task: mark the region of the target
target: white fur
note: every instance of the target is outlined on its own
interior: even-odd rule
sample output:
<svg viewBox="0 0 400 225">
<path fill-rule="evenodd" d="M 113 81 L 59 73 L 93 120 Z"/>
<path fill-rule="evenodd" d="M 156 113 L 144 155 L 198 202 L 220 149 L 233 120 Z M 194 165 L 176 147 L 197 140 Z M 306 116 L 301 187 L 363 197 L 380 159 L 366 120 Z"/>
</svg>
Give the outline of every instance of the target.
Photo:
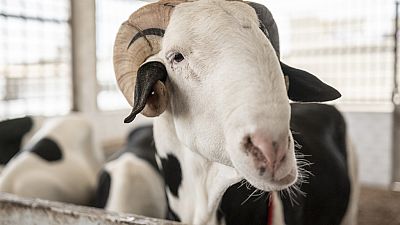
<svg viewBox="0 0 400 225">
<path fill-rule="evenodd" d="M 168 73 L 168 80 L 166 84 L 169 94 L 169 103 L 166 111 L 154 120 L 154 136 L 159 157 L 165 158 L 170 153 L 179 159 L 182 172 L 182 182 L 178 190 L 179 199 L 167 189 L 169 205 L 178 215 L 184 223 L 196 225 L 205 224 L 218 224 L 216 215 L 221 198 L 228 187 L 244 179 L 257 188 L 266 191 L 272 191 L 275 198 L 273 225 L 284 225 L 282 203 L 274 191 L 284 189 L 296 182 L 298 170 L 294 152 L 294 141 L 289 129 L 290 107 L 283 76 L 278 59 L 272 46 L 260 29 L 257 16 L 252 8 L 244 3 L 237 1 L 202 0 L 193 2 L 179 4 L 175 8 L 164 36 L 160 52 L 147 61 L 160 61 L 166 66 Z M 282 179 L 276 180 L 268 170 L 263 174 L 259 172 L 254 159 L 243 151 L 243 139 L 256 132 L 267 135 L 270 139 L 282 142 L 290 138 L 285 159 L 274 174 Z M 184 57 L 184 61 L 176 62 L 172 59 L 176 53 L 181 53 Z M 352 216 L 349 221 L 354 221 Z"/>
<path fill-rule="evenodd" d="M 175 125 L 176 138 L 186 147 L 212 161 L 235 167 L 238 171 L 242 175 L 255 186 L 264 190 L 274 190 L 286 187 L 296 181 L 294 176 L 291 182 L 283 183 L 272 181 L 268 170 L 263 177 L 258 176 L 252 158 L 247 156 L 240 148 L 245 137 L 257 131 L 267 134 L 274 140 L 286 139 L 290 134 L 289 128 L 290 108 L 282 72 L 277 58 L 272 46 L 260 29 L 257 16 L 252 8 L 241 2 L 209 1 L 197 1 L 199 2 L 184 3 L 177 6 L 172 16 L 164 37 L 162 49 L 158 55 L 167 66 L 169 77 L 168 89 L 170 93 L 170 104 L 167 110 L 172 117 L 160 117 Z M 289 146 L 287 159 L 278 172 L 297 174 L 294 152 L 293 141 Z M 181 52 L 186 59 L 179 63 L 171 63 L 168 57 L 173 52 Z"/>
<path fill-rule="evenodd" d="M 131 153 L 126 153 L 117 159 L 106 164 L 105 168 L 111 177 L 111 183 L 108 201 L 105 208 L 112 211 L 122 212 L 159 218 L 164 218 L 167 208 L 164 190 L 164 184 L 161 177 L 151 166 L 151 165 L 137 157 Z"/>
<path fill-rule="evenodd" d="M 62 160 L 53 162 L 49 162 L 30 152 L 25 151 L 9 162 L 2 172 L 0 179 L 0 191 L 7 192 L 27 197 L 34 197 L 57 201 L 79 204 L 88 204 L 95 189 L 97 173 L 100 168 L 102 161 L 102 153 L 94 144 L 91 127 L 87 120 L 78 115 L 73 115 L 62 118 L 48 119 L 27 144 L 27 148 L 46 136 L 56 142 L 61 149 L 62 153 Z"/>
<path fill-rule="evenodd" d="M 261 176 L 255 166 L 252 157 L 246 155 L 241 148 L 244 137 L 256 131 L 260 131 L 269 135 L 273 139 L 282 139 L 291 136 L 289 129 L 290 107 L 283 77 L 277 57 L 272 46 L 260 29 L 257 16 L 251 7 L 241 2 L 210 1 L 202 0 L 200 1 L 180 4 L 175 9 L 163 39 L 162 48 L 158 55 L 151 59 L 161 61 L 166 65 L 169 76 L 167 87 L 170 94 L 170 102 L 166 111 L 154 121 L 155 141 L 160 157 L 165 157 L 169 153 L 173 153 L 181 163 L 183 182 L 179 189 L 179 196 L 185 197 L 177 199 L 167 191 L 170 206 L 181 218 L 183 222 L 190 224 L 216 224 L 216 211 L 223 194 L 229 186 L 244 178 L 256 187 L 268 191 L 284 189 L 297 180 L 297 169 L 294 153 L 293 140 L 287 150 L 287 159 L 277 171 L 282 176 L 292 177 L 284 182 L 273 181 L 269 170 Z M 170 56 L 177 52 L 182 53 L 185 58 L 181 63 L 172 62 Z"/>
<path fill-rule="evenodd" d="M 272 193 L 273 203 L 273 216 L 272 225 L 285 225 L 284 216 L 284 214 L 282 202 L 279 196 L 276 192 L 274 192 Z"/>
</svg>

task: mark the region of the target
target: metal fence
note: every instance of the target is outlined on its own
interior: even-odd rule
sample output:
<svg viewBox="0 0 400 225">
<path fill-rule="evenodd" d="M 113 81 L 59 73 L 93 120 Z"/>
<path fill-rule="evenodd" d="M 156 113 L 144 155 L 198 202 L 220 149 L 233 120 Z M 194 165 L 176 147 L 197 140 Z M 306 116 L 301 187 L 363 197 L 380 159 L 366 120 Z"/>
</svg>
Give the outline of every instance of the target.
<svg viewBox="0 0 400 225">
<path fill-rule="evenodd" d="M 391 95 L 393 87 L 394 41 L 393 37 L 394 27 L 395 2 L 391 0 L 349 0 L 313 1 L 307 0 L 300 3 L 286 0 L 280 2 L 279 9 L 286 9 L 278 12 L 278 18 L 282 32 L 282 37 L 283 58 L 292 64 L 311 71 L 327 82 L 340 90 L 343 96 L 337 103 L 342 106 L 350 106 L 352 111 L 359 108 L 369 111 L 387 111 L 391 109 Z"/>
<path fill-rule="evenodd" d="M 100 110 L 112 110 L 126 108 L 128 105 L 122 95 L 118 90 L 115 79 L 112 61 L 112 54 L 115 37 L 120 25 L 129 18 L 130 14 L 132 13 L 142 6 L 149 3 L 144 1 L 120 0 L 96 0 L 96 17 L 97 55 L 97 77 L 99 90 L 98 94 L 97 103 Z"/>
<path fill-rule="evenodd" d="M 391 0 L 332 0 L 328 1 L 306 0 L 302 1 L 280 0 L 255 0 L 269 7 L 274 15 L 280 29 L 282 54 L 284 60 L 291 64 L 310 71 L 341 91 L 343 98 L 334 102 L 351 110 L 382 111 L 391 111 L 391 98 L 393 74 L 393 49 L 394 43 L 392 39 L 394 20 L 394 12 L 395 2 Z M 119 102 L 117 106 L 122 107 L 127 105 L 120 102 L 121 96 L 115 87 L 111 59 L 113 42 L 118 26 L 137 8 L 144 3 L 139 1 L 115 0 L 97 0 L 98 54 L 98 78 L 100 85 L 98 102 L 102 109 L 110 109 L 114 107 L 112 103 Z"/>
<path fill-rule="evenodd" d="M 68 0 L 0 0 L 0 7 L 0 119 L 19 116 L 27 114 L 56 115 L 69 112 L 71 105 L 71 81 L 70 58 L 70 29 L 68 21 L 70 16 L 70 5 Z"/>
<path fill-rule="evenodd" d="M 394 42 L 392 38 L 394 22 L 394 0 L 332 0 L 328 1 L 306 0 L 302 1 L 280 0 L 256 0 L 268 7 L 273 13 L 280 29 L 282 56 L 287 63 L 311 71 L 342 92 L 343 97 L 335 102 L 342 106 L 351 106 L 351 109 L 361 109 L 369 111 L 389 111 L 391 107 L 391 95 L 393 83 L 393 52 Z M 70 16 L 70 0 L 0 0 L 0 118 L 29 114 L 41 114 L 50 115 L 67 113 L 71 106 L 70 29 L 68 21 Z M 113 110 L 128 107 L 117 88 L 115 82 L 112 61 L 112 46 L 118 27 L 134 10 L 149 2 L 134 0 L 96 0 L 97 41 L 97 77 L 98 83 L 97 104 L 100 110 Z"/>
</svg>

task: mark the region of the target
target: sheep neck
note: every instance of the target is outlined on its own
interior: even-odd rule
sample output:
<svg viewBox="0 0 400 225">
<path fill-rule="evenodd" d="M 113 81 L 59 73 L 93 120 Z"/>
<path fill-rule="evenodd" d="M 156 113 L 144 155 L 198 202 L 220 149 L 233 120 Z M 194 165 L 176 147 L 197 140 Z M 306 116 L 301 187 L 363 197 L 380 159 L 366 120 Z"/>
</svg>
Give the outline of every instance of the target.
<svg viewBox="0 0 400 225">
<path fill-rule="evenodd" d="M 239 176 L 234 168 L 215 162 L 209 160 L 197 153 L 189 149 L 180 142 L 177 136 L 171 114 L 166 112 L 154 121 L 154 135 L 159 161 L 159 166 L 163 162 L 173 156 L 178 160 L 182 178 L 177 191 L 177 195 L 172 192 L 168 186 L 170 177 L 173 179 L 177 177 L 171 177 L 164 175 L 165 185 L 169 206 L 178 216 L 182 222 L 195 225 L 200 224 L 218 224 L 216 213 L 221 199 L 228 187 L 240 181 L 243 178 Z"/>
</svg>

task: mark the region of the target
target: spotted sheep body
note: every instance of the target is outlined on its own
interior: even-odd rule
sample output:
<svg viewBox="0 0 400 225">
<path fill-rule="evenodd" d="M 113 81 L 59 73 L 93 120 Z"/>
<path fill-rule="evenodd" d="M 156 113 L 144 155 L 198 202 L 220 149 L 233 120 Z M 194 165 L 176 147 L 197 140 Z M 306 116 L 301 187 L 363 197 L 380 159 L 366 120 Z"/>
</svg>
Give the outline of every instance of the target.
<svg viewBox="0 0 400 225">
<path fill-rule="evenodd" d="M 331 106 L 315 104 L 290 104 L 289 99 L 298 102 L 319 102 L 333 100 L 341 96 L 337 91 L 309 73 L 289 66 L 280 61 L 278 31 L 271 14 L 265 6 L 249 2 L 213 0 L 188 1 L 176 0 L 163 0 L 143 7 L 131 15 L 128 21 L 122 24 L 117 36 L 114 49 L 114 66 L 119 87 L 132 107 L 132 112 L 124 122 L 132 122 L 138 113 L 154 118 L 154 138 L 157 151 L 156 157 L 165 185 L 168 213 L 168 217 L 189 224 L 268 224 L 277 224 L 297 225 L 302 224 L 325 225 L 354 224 L 356 215 L 356 194 L 352 152 L 347 143 L 344 121 L 339 112 Z M 300 152 L 314 154 L 309 160 L 317 166 L 306 168 L 315 173 L 309 178 L 311 183 L 302 185 L 301 190 L 307 190 L 307 196 L 297 196 L 297 204 L 290 204 L 287 199 L 278 196 L 277 192 L 293 186 L 301 175 L 298 163 L 303 160 L 295 156 L 295 139 L 303 146 Z M 247 198 L 258 191 L 269 193 L 274 197 L 270 206 L 267 193 L 255 200 Z M 299 130 L 299 134 L 291 132 L 291 128 Z M 313 135 L 318 135 L 322 138 L 318 141 Z M 326 145 L 331 140 L 334 144 Z"/>
<path fill-rule="evenodd" d="M 97 174 L 104 162 L 103 154 L 95 142 L 91 125 L 88 119 L 84 116 L 80 114 L 70 114 L 72 115 L 51 118 L 37 117 L 28 117 L 8 120 L 0 122 L 0 134 L 2 134 L 2 138 L 0 138 L 0 157 L 7 157 L 4 169 L 0 175 L 0 192 L 5 192 L 15 194 L 23 197 L 40 198 L 48 200 L 65 202 L 83 205 L 91 205 L 92 203 L 97 182 Z M 3 154 L 7 150 L 12 150 L 13 154 Z"/>
</svg>

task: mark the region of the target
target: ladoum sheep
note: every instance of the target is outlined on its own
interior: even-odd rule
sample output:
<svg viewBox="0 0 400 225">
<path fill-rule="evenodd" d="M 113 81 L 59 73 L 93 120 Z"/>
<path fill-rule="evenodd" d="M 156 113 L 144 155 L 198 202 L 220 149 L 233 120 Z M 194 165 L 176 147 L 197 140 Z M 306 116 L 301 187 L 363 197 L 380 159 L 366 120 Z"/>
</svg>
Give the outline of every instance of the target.
<svg viewBox="0 0 400 225">
<path fill-rule="evenodd" d="M 128 135 L 127 142 L 122 149 L 110 157 L 109 162 L 105 164 L 99 176 L 94 206 L 117 212 L 132 213 L 149 217 L 164 218 L 166 211 L 166 202 L 164 190 L 164 184 L 156 162 L 155 155 L 156 150 L 154 144 L 152 126 L 144 126 L 134 130 Z"/>
<path fill-rule="evenodd" d="M 32 117 L 26 116 L 28 117 L 17 118 L 0 121 L 0 172 L 5 165 L 14 157 L 38 129 L 40 128 L 44 118 L 38 116 Z"/>
<path fill-rule="evenodd" d="M 353 154 L 346 137 L 345 124 L 339 112 L 331 106 L 315 105 L 290 105 L 289 100 L 300 102 L 320 102 L 333 100 L 341 96 L 337 91 L 308 72 L 294 68 L 280 62 L 278 30 L 272 16 L 267 8 L 255 3 L 238 1 L 204 0 L 189 2 L 178 0 L 163 0 L 143 7 L 131 15 L 118 32 L 114 49 L 114 65 L 117 81 L 122 92 L 133 109 L 124 122 L 132 122 L 138 113 L 154 118 L 154 137 L 157 151 L 156 158 L 164 180 L 167 200 L 167 218 L 190 224 L 239 224 L 336 225 L 354 224 L 356 213 L 356 187 Z M 293 205 L 276 193 L 293 186 L 305 177 L 303 169 L 309 170 L 312 174 L 299 189 L 305 191 L 306 196 L 293 198 Z M 312 164 L 303 168 L 301 154 L 313 155 L 308 159 Z M 295 145 L 299 153 L 296 159 Z"/>
<path fill-rule="evenodd" d="M 59 201 L 84 205 L 91 205 L 93 200 L 97 182 L 97 175 L 103 163 L 103 154 L 97 146 L 93 138 L 93 133 L 91 125 L 88 119 L 81 115 L 74 114 L 57 118 L 43 118 L 29 117 L 4 121 L 0 125 L 0 131 L 8 131 L 9 138 L 2 140 L 0 147 L 1 155 L 5 157 L 3 150 L 13 152 L 14 156 L 8 162 L 0 175 L 0 192 L 5 192 L 14 194 L 25 197 L 43 198 L 48 200 Z"/>
</svg>

